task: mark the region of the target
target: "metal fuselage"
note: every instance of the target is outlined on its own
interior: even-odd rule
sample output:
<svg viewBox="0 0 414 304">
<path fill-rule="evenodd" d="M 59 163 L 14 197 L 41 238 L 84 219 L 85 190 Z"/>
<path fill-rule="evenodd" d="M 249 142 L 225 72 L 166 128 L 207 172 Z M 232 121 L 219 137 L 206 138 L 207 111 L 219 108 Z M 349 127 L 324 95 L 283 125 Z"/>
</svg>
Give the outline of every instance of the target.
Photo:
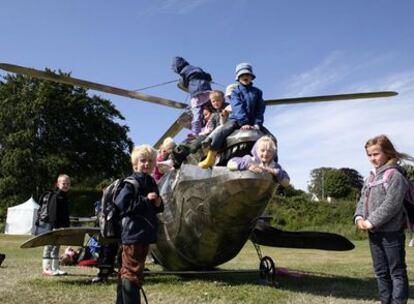
<svg viewBox="0 0 414 304">
<path fill-rule="evenodd" d="M 160 264 L 167 270 L 190 270 L 211 269 L 234 258 L 244 246 L 273 193 L 276 185 L 270 174 L 256 174 L 249 171 L 230 171 L 225 167 L 215 167 L 211 170 L 202 169 L 194 165 L 182 165 L 179 171 L 171 172 L 160 181 L 160 192 L 164 201 L 165 209 L 160 218 L 157 243 L 152 249 L 152 253 Z"/>
</svg>

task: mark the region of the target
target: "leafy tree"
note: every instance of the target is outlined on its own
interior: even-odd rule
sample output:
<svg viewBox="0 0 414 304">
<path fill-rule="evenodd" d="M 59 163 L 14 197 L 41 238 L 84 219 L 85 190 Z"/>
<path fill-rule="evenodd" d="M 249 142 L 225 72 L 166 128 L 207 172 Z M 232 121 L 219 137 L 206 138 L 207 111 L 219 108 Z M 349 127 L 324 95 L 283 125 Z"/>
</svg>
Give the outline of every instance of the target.
<svg viewBox="0 0 414 304">
<path fill-rule="evenodd" d="M 335 198 L 344 198 L 348 196 L 351 190 L 351 186 L 350 186 L 348 178 L 342 171 L 335 169 L 334 170 L 330 170 L 326 172 L 325 177 L 325 189 L 326 195 Z"/>
<path fill-rule="evenodd" d="M 329 196 L 335 198 L 345 198 L 352 194 L 353 196 L 356 192 L 352 189 L 359 189 L 356 187 L 360 187 L 360 178 L 363 179 L 356 170 L 346 168 L 344 169 L 338 169 L 325 167 L 321 167 L 311 171 L 311 181 L 308 190 L 312 193 L 323 199 Z"/>
<path fill-rule="evenodd" d="M 412 181 L 414 181 L 414 166 L 410 164 L 407 163 L 403 165 L 403 167 L 405 170 L 407 174 L 407 177 Z"/>
<path fill-rule="evenodd" d="M 351 168 L 340 168 L 339 170 L 345 174 L 347 176 L 349 185 L 353 188 L 357 189 L 359 192 L 362 188 L 364 183 L 364 180 L 360 173 L 356 170 Z"/>
<path fill-rule="evenodd" d="M 327 195 L 325 191 L 325 175 L 328 171 L 333 170 L 335 170 L 333 168 L 325 167 L 320 167 L 322 168 L 313 169 L 310 174 L 311 175 L 311 179 L 310 183 L 308 187 L 309 192 L 316 194 L 318 197 L 324 199 Z"/>
<path fill-rule="evenodd" d="M 347 176 L 349 185 L 352 188 L 346 198 L 349 200 L 356 201 L 360 198 L 362 188 L 364 183 L 364 179 L 360 173 L 356 170 L 351 168 L 340 168 L 341 171 Z"/>
<path fill-rule="evenodd" d="M 89 97 L 85 89 L 47 81 L 43 81 L 20 75 L 14 76 L 7 74 L 0 83 L 0 208 L 0 214 L 9 205 L 14 204 L 32 195 L 36 197 L 45 189 L 49 188 L 59 173 L 67 173 L 74 179 L 75 183 L 87 183 L 93 186 L 104 179 L 119 175 L 130 170 L 128 153 L 132 147 L 132 141 L 127 137 L 128 127 L 119 123 L 125 119 L 110 101 L 96 96 Z"/>
</svg>

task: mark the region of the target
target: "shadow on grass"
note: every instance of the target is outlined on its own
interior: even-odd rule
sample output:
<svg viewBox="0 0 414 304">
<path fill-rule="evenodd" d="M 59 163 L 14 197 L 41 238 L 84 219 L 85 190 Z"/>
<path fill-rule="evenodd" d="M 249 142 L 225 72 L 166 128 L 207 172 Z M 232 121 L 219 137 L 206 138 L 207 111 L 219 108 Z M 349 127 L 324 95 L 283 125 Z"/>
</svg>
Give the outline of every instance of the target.
<svg viewBox="0 0 414 304">
<path fill-rule="evenodd" d="M 309 293 L 317 296 L 359 300 L 378 300 L 376 278 L 355 278 L 322 273 L 306 273 L 305 276 L 299 278 L 295 277 L 282 276 L 276 277 L 276 286 L 272 286 L 268 285 L 268 288 L 275 288 L 292 292 Z M 238 273 L 202 274 L 176 275 L 157 273 L 146 277 L 145 282 L 146 285 L 161 284 L 175 285 L 183 287 L 183 282 L 199 281 L 212 282 L 219 282 L 231 286 L 249 285 L 266 286 L 260 278 L 258 273 Z M 83 275 L 75 276 L 66 276 L 64 280 L 60 280 L 55 284 L 80 285 L 91 285 L 90 279 L 86 280 Z M 110 277 L 105 283 L 93 284 L 99 286 L 107 286 L 117 283 L 117 277 Z M 414 299 L 414 287 L 410 286 L 410 299 Z"/>
<path fill-rule="evenodd" d="M 276 277 L 276 286 L 272 286 L 268 285 L 268 288 L 275 288 L 292 292 L 310 293 L 317 296 L 338 298 L 360 300 L 378 300 L 377 289 L 377 283 L 375 278 L 356 278 L 320 273 L 306 273 L 305 276 L 299 278 L 295 277 L 282 276 Z M 218 282 L 234 286 L 241 285 L 265 285 L 258 274 L 248 273 L 242 274 L 224 273 L 219 275 L 215 274 L 190 275 L 175 277 L 175 280 L 171 280 L 171 276 L 154 276 L 146 279 L 147 284 L 167 283 L 170 284 L 182 284 L 182 282 L 196 280 Z M 410 299 L 414 299 L 414 287 L 410 286 Z"/>
<path fill-rule="evenodd" d="M 278 284 L 277 288 L 284 290 L 288 290 L 292 292 L 301 292 L 326 297 L 360 300 L 378 300 L 376 280 L 374 278 L 356 278 L 332 275 L 308 273 L 303 278 L 293 278 L 283 277 L 278 279 Z"/>
</svg>

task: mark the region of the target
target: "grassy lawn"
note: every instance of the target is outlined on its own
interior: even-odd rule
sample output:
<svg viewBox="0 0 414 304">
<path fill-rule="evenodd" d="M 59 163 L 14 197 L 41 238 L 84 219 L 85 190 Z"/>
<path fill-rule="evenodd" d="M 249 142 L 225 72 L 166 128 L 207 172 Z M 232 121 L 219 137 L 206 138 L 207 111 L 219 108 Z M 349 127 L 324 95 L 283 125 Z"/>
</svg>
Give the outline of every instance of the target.
<svg viewBox="0 0 414 304">
<path fill-rule="evenodd" d="M 287 267 L 289 270 L 303 272 L 304 276 L 299 278 L 295 277 L 278 276 L 276 287 L 262 285 L 257 274 L 235 274 L 183 277 L 169 275 L 147 277 L 145 287 L 149 303 L 294 303 L 378 303 L 376 295 L 376 283 L 373 277 L 367 241 L 355 241 L 355 250 L 347 252 L 334 252 L 311 250 L 278 249 L 262 247 L 263 255 L 271 256 L 279 267 Z M 75 267 L 63 267 L 70 275 L 63 277 L 42 277 L 41 272 L 41 248 L 29 249 L 20 249 L 19 245 L 28 238 L 21 236 L 12 236 L 0 235 L 0 252 L 6 253 L 7 257 L 0 269 L 0 303 L 56 303 L 63 304 L 114 303 L 116 284 L 115 278 L 106 284 L 92 285 L 88 283 L 95 273 L 96 269 Z M 259 263 L 254 247 L 249 242 L 239 255 L 233 260 L 223 265 L 222 268 L 231 269 L 250 269 L 257 268 Z M 407 248 L 407 253 L 410 278 L 414 278 L 414 248 Z M 410 291 L 412 299 L 409 303 L 414 303 L 414 284 L 410 281 Z M 147 265 L 152 270 L 161 270 L 157 265 Z"/>
</svg>

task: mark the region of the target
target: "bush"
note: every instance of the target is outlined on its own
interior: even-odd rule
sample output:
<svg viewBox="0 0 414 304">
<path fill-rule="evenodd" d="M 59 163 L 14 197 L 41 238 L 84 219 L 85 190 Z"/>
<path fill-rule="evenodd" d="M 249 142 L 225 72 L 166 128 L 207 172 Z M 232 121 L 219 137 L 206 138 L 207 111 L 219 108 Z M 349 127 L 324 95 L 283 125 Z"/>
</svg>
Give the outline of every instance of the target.
<svg viewBox="0 0 414 304">
<path fill-rule="evenodd" d="M 267 211 L 272 218 L 272 225 L 280 229 L 291 231 L 317 231 L 337 233 L 351 239 L 366 239 L 366 234 L 357 232 L 352 220 L 355 209 L 355 203 L 348 201 L 336 201 L 335 203 L 321 202 L 312 202 L 306 193 L 297 196 L 287 197 L 276 195 L 274 196 L 268 206 Z"/>
</svg>

